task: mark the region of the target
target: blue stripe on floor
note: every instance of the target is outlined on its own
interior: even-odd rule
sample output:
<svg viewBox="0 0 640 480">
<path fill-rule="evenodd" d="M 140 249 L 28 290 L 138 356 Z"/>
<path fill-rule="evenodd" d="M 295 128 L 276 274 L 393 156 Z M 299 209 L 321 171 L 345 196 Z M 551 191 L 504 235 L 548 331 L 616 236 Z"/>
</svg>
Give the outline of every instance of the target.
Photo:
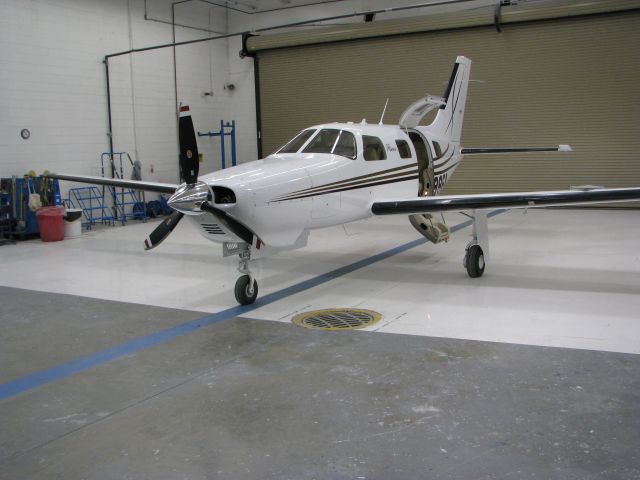
<svg viewBox="0 0 640 480">
<path fill-rule="evenodd" d="M 290 296 L 320 285 L 418 246 L 427 242 L 423 237 L 372 256 L 261 297 L 252 305 L 232 307 L 177 326 L 148 335 L 57 365 L 5 383 L 0 385 L 0 399 L 11 397 L 116 359 L 168 341 L 194 331 L 244 314 Z M 452 233 L 467 227 L 471 225 L 473 221 L 469 220 L 451 227 Z M 489 218 L 505 211 L 501 209 L 488 213 Z"/>
</svg>

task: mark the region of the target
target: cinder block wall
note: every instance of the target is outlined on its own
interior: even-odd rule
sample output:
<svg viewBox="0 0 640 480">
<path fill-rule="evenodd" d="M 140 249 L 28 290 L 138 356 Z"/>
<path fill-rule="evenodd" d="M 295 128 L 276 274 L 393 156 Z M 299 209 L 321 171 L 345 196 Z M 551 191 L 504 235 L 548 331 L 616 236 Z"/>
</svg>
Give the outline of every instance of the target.
<svg viewBox="0 0 640 480">
<path fill-rule="evenodd" d="M 171 25 L 144 19 L 144 0 L 30 0 L 2 0 L 0 7 L 0 176 L 22 175 L 31 169 L 41 174 L 44 170 L 83 174 L 100 174 L 100 153 L 108 151 L 105 68 L 102 60 L 106 54 L 172 42 Z M 116 151 L 125 151 L 143 163 L 143 179 L 170 182 L 178 181 L 173 52 L 169 48 L 113 58 L 109 61 L 111 86 L 114 144 Z M 178 100 L 190 104 L 197 130 L 207 131 L 219 128 L 219 120 L 239 119 L 238 157 L 242 160 L 255 159 L 255 146 L 244 147 L 243 135 L 255 136 L 252 70 L 243 69 L 230 75 L 228 40 L 219 40 L 176 48 Z M 194 3 L 177 6 L 176 22 L 223 34 L 227 32 L 227 10 Z M 219 139 L 201 137 L 198 142 L 204 156 L 203 172 L 220 169 Z M 248 125 L 234 114 L 233 104 L 239 96 L 223 87 L 231 81 L 245 84 L 250 96 L 243 100 L 250 121 Z M 147 16 L 169 22 L 171 15 L 170 0 L 153 0 L 148 2 Z M 177 27 L 177 41 L 208 37 L 216 33 Z M 31 138 L 25 141 L 19 135 L 22 128 L 31 130 Z M 203 96 L 203 92 L 214 92 L 213 96 Z M 130 167 L 125 169 L 125 176 L 130 176 Z"/>
</svg>

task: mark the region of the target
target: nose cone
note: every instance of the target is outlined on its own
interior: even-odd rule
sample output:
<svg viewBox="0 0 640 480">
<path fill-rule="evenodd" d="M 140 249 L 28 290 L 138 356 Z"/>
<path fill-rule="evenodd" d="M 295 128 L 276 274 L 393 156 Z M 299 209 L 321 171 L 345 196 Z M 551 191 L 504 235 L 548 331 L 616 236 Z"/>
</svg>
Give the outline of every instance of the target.
<svg viewBox="0 0 640 480">
<path fill-rule="evenodd" d="M 199 215 L 205 213 L 200 209 L 201 204 L 208 201 L 210 192 L 207 184 L 203 182 L 198 182 L 194 184 L 184 184 L 180 186 L 170 198 L 168 201 L 168 205 L 172 208 L 187 215 Z"/>
</svg>

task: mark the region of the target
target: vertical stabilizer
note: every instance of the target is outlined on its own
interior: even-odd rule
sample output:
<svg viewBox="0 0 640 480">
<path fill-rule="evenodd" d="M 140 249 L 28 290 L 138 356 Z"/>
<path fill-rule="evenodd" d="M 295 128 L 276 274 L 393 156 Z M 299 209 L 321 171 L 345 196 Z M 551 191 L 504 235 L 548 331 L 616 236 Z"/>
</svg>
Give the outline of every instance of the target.
<svg viewBox="0 0 640 480">
<path fill-rule="evenodd" d="M 433 122 L 428 128 L 435 135 L 446 138 L 453 143 L 460 143 L 461 134 L 470 74 L 471 60 L 463 56 L 458 56 L 451 75 L 444 97 L 446 104 L 440 108 Z"/>
</svg>

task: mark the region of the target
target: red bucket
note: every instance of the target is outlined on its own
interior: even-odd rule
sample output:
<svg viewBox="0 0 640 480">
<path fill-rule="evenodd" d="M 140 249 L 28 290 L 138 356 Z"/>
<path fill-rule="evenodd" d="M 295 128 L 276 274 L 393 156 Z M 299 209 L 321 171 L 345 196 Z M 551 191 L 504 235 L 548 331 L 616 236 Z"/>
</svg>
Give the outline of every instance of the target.
<svg viewBox="0 0 640 480">
<path fill-rule="evenodd" d="M 49 242 L 60 241 L 64 239 L 64 219 L 65 211 L 64 207 L 58 206 L 54 206 L 50 207 L 43 207 L 36 212 L 41 238 L 43 242 Z"/>
</svg>

